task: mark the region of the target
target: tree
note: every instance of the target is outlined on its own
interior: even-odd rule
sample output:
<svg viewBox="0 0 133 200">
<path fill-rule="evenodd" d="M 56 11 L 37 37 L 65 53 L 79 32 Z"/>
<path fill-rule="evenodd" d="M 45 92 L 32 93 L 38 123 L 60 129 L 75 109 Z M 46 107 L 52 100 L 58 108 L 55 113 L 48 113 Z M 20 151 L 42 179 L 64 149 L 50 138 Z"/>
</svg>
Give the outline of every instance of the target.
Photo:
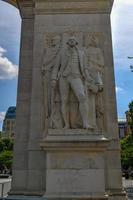
<svg viewBox="0 0 133 200">
<path fill-rule="evenodd" d="M 129 167 L 133 167 L 133 133 L 132 133 L 126 137 L 122 139 L 121 140 L 121 157 L 122 167 L 128 169 Z"/>
<path fill-rule="evenodd" d="M 128 133 L 128 136 L 124 137 L 126 138 L 121 139 L 121 157 L 122 167 L 128 169 L 129 167 L 133 167 L 133 101 L 129 103 L 129 110 L 127 111 L 128 115 L 128 124 L 130 127 L 130 131 L 132 132 Z"/>
<path fill-rule="evenodd" d="M 3 150 L 7 150 L 12 151 L 13 149 L 13 140 L 10 138 L 6 138 L 0 137 L 0 152 L 5 151 Z"/>
<path fill-rule="evenodd" d="M 12 163 L 13 157 L 13 140 L 10 138 L 3 138 L 1 135 L 0 138 L 0 170 L 1 172 L 5 169 L 11 170 Z"/>
<path fill-rule="evenodd" d="M 130 126 L 131 131 L 133 134 L 133 100 L 130 104 L 129 102 L 129 112 L 128 110 L 129 118 L 129 122 L 128 122 Z"/>
<path fill-rule="evenodd" d="M 0 155 L 0 165 L 4 170 L 4 168 L 11 169 L 13 156 L 13 152 L 11 151 L 3 151 Z"/>
<path fill-rule="evenodd" d="M 4 149 L 4 143 L 2 137 L 0 137 L 0 154 Z"/>
<path fill-rule="evenodd" d="M 12 151 L 13 149 L 13 140 L 9 138 L 3 138 L 4 148 L 4 150 Z"/>
</svg>

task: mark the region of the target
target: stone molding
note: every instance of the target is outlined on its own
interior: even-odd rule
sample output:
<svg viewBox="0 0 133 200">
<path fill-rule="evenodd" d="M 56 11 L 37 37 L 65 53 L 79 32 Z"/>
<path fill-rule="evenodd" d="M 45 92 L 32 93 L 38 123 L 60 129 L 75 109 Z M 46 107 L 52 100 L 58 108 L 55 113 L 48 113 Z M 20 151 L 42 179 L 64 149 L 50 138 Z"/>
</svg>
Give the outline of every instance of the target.
<svg viewBox="0 0 133 200">
<path fill-rule="evenodd" d="M 59 0 L 50 1 L 46 0 L 48 1 L 37 0 L 36 2 L 35 13 L 38 14 L 74 14 L 74 13 L 78 14 L 88 13 L 86 14 L 93 13 L 110 13 L 111 11 L 111 6 L 110 1 L 106 0 L 89 0 L 91 1 L 83 0 L 84 1 L 78 0 L 72 0 L 74 1 L 67 0 L 63 1 L 63 2 Z"/>
<path fill-rule="evenodd" d="M 75 200 L 93 200 L 91 199 L 98 200 L 108 200 L 108 195 L 106 194 L 94 194 L 86 195 L 80 194 L 78 195 L 62 195 L 60 196 L 61 200 L 72 200 L 70 199 Z M 56 200 L 60 199 L 58 197 L 58 195 L 47 195 L 47 194 L 43 197 L 49 200 Z"/>
<path fill-rule="evenodd" d="M 54 129 L 50 129 L 48 130 L 48 134 L 40 143 L 40 147 L 44 150 L 67 150 L 65 149 L 72 151 L 70 150 L 81 151 L 89 151 L 93 152 L 98 151 L 100 152 L 105 151 L 106 147 L 107 148 L 109 141 L 108 139 L 104 137 L 105 136 L 99 133 L 93 134 L 95 133 L 89 133 L 87 134 L 85 129 L 85 133 L 83 129 L 82 131 L 79 129 L 75 129 L 75 131 L 78 131 L 78 134 L 73 132 L 74 129 L 69 130 L 71 131 L 65 131 L 68 133 L 64 134 L 64 129 L 58 131 L 57 129 L 54 133 Z M 62 131 L 62 135 L 61 133 Z"/>
<path fill-rule="evenodd" d="M 62 2 L 61 0 L 34 0 L 36 1 L 30 0 L 19 0 L 18 2 L 20 13 L 23 19 L 24 18 L 30 17 L 33 15 L 52 14 L 89 14 L 93 13 L 94 14 L 98 13 L 99 14 L 109 14 L 111 11 L 113 3 L 113 0 L 88 0 L 90 1 L 85 0 L 81 1 L 82 0 L 66 0 Z"/>
<path fill-rule="evenodd" d="M 34 10 L 35 4 L 33 0 L 18 0 L 18 5 L 21 17 L 23 18 L 21 19 L 29 18 L 33 18 L 34 14 Z"/>
</svg>

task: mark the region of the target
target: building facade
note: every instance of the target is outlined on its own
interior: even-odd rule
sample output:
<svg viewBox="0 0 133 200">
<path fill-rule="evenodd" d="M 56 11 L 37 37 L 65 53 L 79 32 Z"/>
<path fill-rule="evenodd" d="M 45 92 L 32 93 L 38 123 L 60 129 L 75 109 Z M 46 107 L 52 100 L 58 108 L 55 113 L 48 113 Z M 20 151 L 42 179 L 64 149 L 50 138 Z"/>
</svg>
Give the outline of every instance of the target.
<svg viewBox="0 0 133 200">
<path fill-rule="evenodd" d="M 129 111 L 127 111 L 125 112 L 126 118 L 119 118 L 118 121 L 118 126 L 119 134 L 119 138 L 121 138 L 125 137 L 131 133 L 130 123 L 131 121 L 130 115 Z"/>
<path fill-rule="evenodd" d="M 2 131 L 4 135 L 4 136 L 9 137 L 13 137 L 14 135 L 15 128 L 16 114 L 16 107 L 14 106 L 10 107 L 9 107 L 6 113 L 3 123 Z"/>
<path fill-rule="evenodd" d="M 119 134 L 119 138 L 122 138 L 126 136 L 127 134 L 128 136 L 127 123 L 127 122 L 125 118 L 120 118 L 122 119 L 118 119 L 118 124 Z"/>
</svg>

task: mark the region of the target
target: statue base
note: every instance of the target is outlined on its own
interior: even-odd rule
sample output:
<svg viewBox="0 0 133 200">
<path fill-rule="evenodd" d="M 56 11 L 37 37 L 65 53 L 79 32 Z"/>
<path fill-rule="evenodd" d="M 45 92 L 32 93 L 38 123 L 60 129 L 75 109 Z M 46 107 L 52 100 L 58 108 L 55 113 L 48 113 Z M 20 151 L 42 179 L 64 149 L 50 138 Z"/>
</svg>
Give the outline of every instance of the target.
<svg viewBox="0 0 133 200">
<path fill-rule="evenodd" d="M 73 200 L 84 199 L 88 200 L 92 199 L 99 200 L 103 200 L 108 199 L 108 195 L 106 194 L 105 187 L 105 153 L 108 145 L 108 141 L 100 132 L 94 133 L 90 130 L 76 129 L 65 130 L 63 129 L 59 130 L 49 129 L 47 135 L 41 143 L 41 148 L 46 151 L 46 191 L 43 197 L 50 199 Z"/>
</svg>

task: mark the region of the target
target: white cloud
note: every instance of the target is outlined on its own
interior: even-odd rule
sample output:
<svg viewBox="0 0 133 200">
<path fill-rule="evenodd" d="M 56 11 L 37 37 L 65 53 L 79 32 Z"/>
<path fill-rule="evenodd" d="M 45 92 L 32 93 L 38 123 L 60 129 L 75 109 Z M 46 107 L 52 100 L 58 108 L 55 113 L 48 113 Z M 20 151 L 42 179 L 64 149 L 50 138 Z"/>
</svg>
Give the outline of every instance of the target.
<svg viewBox="0 0 133 200">
<path fill-rule="evenodd" d="M 118 3 L 122 3 L 128 5 L 133 5 L 133 1 L 131 0 L 114 0 Z"/>
<path fill-rule="evenodd" d="M 12 63 L 8 58 L 4 56 L 4 53 L 7 51 L 1 47 L 0 48 L 0 80 L 6 80 L 4 79 L 8 80 L 6 79 L 10 80 L 16 78 L 18 74 L 18 66 Z"/>
<path fill-rule="evenodd" d="M 111 16 L 112 31 L 113 47 L 114 56 L 115 66 L 119 70 L 129 70 L 129 66 L 133 63 L 133 60 L 129 60 L 128 57 L 129 56 L 133 56 L 133 36 L 132 38 L 133 32 L 133 20 L 131 20 L 133 17 L 133 0 L 114 0 L 114 3 Z"/>
<path fill-rule="evenodd" d="M 117 87 L 114 89 L 116 89 L 116 93 L 123 93 L 124 91 L 124 89 L 120 87 L 115 86 Z"/>
<path fill-rule="evenodd" d="M 0 121 L 1 123 L 4 119 L 6 112 L 0 112 Z"/>
<path fill-rule="evenodd" d="M 7 50 L 3 49 L 0 45 L 0 56 L 2 56 L 6 51 Z"/>
</svg>

